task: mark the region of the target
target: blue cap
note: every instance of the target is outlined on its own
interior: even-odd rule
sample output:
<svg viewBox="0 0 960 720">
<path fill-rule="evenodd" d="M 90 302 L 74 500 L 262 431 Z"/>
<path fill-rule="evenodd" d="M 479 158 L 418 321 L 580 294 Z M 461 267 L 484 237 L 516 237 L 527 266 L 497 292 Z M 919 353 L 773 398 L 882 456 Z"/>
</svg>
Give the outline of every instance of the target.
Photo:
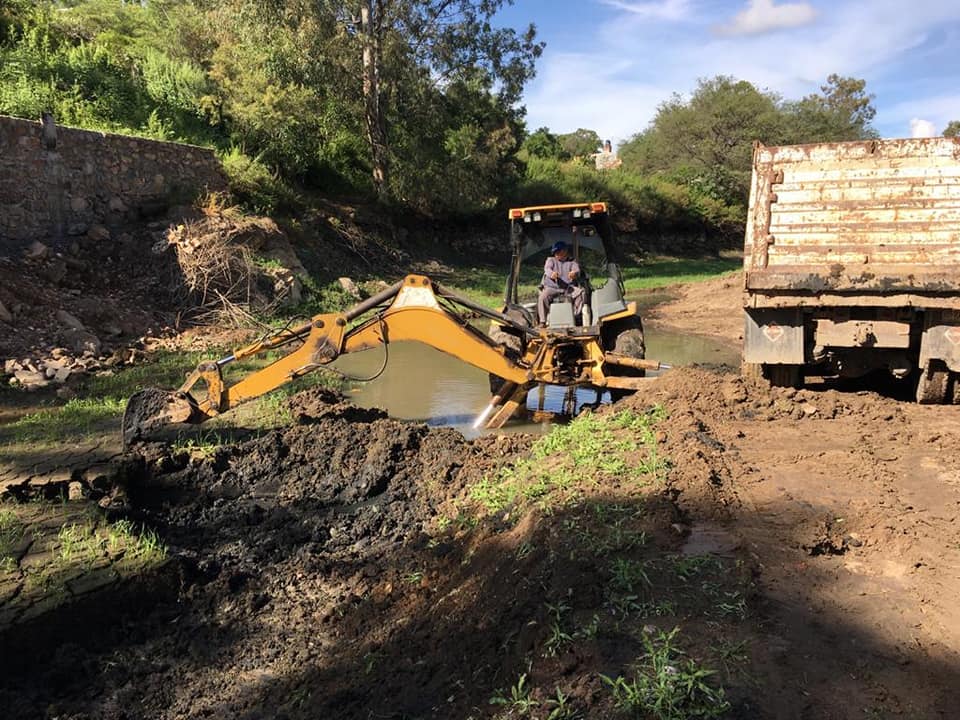
<svg viewBox="0 0 960 720">
<path fill-rule="evenodd" d="M 553 244 L 551 248 L 551 254 L 555 254 L 561 250 L 567 250 L 568 246 L 565 242 L 559 241 Z"/>
</svg>

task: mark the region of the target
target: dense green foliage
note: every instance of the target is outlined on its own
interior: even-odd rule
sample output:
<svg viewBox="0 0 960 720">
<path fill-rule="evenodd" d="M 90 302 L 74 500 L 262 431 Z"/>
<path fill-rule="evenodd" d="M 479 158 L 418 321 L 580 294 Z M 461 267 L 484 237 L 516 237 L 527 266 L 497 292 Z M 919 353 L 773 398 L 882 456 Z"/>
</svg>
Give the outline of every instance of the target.
<svg viewBox="0 0 960 720">
<path fill-rule="evenodd" d="M 680 183 L 696 195 L 715 199 L 731 206 L 745 207 L 748 196 L 753 144 L 757 140 L 769 145 L 865 139 L 876 136 L 869 123 L 875 115 L 871 95 L 865 94 L 865 81 L 831 75 L 819 93 L 810 95 L 796 102 L 785 102 L 776 94 L 759 90 L 749 82 L 721 76 L 701 81 L 688 99 L 677 94 L 661 105 L 649 127 L 635 136 L 620 149 L 626 169 Z"/>
<path fill-rule="evenodd" d="M 591 161 L 602 140 L 591 128 L 558 135 L 543 127 L 527 135 L 519 100 L 542 49 L 532 25 L 523 31 L 495 27 L 495 14 L 508 0 L 163 0 L 139 3 L 115 0 L 0 0 L 0 113 L 35 118 L 46 110 L 64 124 L 208 145 L 219 150 L 236 195 L 253 211 L 282 213 L 298 206 L 297 188 L 353 197 L 370 195 L 433 215 L 473 214 L 514 204 L 599 199 L 611 201 L 623 225 L 641 231 L 709 237 L 717 247 L 738 236 L 744 218 L 753 141 L 769 144 L 871 138 L 874 108 L 862 80 L 831 75 L 818 93 L 790 102 L 741 80 L 723 77 L 702 80 L 689 97 L 675 95 L 661 105 L 653 121 L 621 148 L 622 168 L 598 172 Z"/>
<path fill-rule="evenodd" d="M 369 99 L 363 70 L 367 36 L 359 32 L 355 17 L 364 5 L 377 8 L 372 29 L 380 121 L 387 129 L 384 151 L 391 168 L 389 197 L 421 209 L 475 211 L 490 207 L 520 176 L 515 156 L 523 131 L 517 101 L 541 48 L 532 27 L 524 33 L 492 27 L 488 22 L 503 0 L 424 2 L 405 0 L 341 3 L 294 0 L 151 0 L 148 4 L 107 0 L 42 1 L 0 0 L 0 113 L 36 118 L 46 110 L 63 124 L 213 145 L 225 154 L 228 170 L 254 207 L 266 209 L 284 199 L 284 183 L 352 195 L 369 192 L 373 153 L 364 112 Z"/>
</svg>

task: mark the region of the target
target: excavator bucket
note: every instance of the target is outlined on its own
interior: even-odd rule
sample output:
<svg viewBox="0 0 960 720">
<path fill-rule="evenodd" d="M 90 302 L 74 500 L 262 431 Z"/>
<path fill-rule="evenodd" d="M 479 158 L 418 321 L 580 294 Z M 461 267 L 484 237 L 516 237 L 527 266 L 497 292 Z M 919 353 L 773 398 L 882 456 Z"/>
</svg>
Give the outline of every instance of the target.
<svg viewBox="0 0 960 720">
<path fill-rule="evenodd" d="M 125 448 L 132 443 L 171 423 L 189 422 L 197 411 L 196 403 L 189 395 L 155 388 L 148 388 L 131 396 L 127 402 L 122 423 L 122 435 Z"/>
</svg>

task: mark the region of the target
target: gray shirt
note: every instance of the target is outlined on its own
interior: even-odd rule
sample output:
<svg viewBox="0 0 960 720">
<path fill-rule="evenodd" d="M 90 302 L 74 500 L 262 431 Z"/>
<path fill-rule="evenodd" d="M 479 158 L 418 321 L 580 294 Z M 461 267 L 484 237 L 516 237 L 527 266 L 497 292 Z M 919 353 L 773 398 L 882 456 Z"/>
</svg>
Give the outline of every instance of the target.
<svg viewBox="0 0 960 720">
<path fill-rule="evenodd" d="M 577 261 L 571 258 L 561 262 L 556 256 L 551 256 L 546 259 L 544 269 L 543 286 L 547 288 L 564 290 L 573 286 L 576 280 L 571 281 L 570 274 L 575 273 L 579 275 L 580 269 Z M 556 271 L 558 274 L 558 279 L 554 280 L 551 275 Z"/>
</svg>

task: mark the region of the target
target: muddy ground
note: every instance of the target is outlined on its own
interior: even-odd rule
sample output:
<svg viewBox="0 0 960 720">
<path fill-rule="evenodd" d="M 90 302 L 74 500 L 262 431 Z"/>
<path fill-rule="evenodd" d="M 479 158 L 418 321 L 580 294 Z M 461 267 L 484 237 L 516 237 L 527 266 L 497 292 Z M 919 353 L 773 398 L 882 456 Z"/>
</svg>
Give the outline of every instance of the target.
<svg viewBox="0 0 960 720">
<path fill-rule="evenodd" d="M 99 502 L 108 518 L 120 517 L 155 530 L 167 545 L 166 560 L 154 571 L 78 595 L 54 611 L 13 622 L 2 635 L 0 706 L 10 718 L 615 718 L 953 718 L 960 703 L 960 526 L 960 415 L 955 407 L 916 406 L 897 399 L 890 388 L 775 390 L 743 382 L 733 369 L 689 369 L 669 372 L 648 390 L 601 412 L 577 446 L 522 435 L 488 436 L 469 443 L 453 430 L 400 422 L 315 389 L 292 400 L 296 425 L 205 453 L 174 452 L 165 445 L 145 445 L 113 465 L 108 476 L 78 479 L 87 502 Z M 736 341 L 740 328 L 728 320 L 740 291 L 727 279 L 685 291 L 658 319 Z M 546 487 L 531 465 L 571 483 Z M 647 703 L 640 710 L 625 701 L 631 689 Z M 680 679 L 696 687 L 664 698 Z"/>
</svg>

